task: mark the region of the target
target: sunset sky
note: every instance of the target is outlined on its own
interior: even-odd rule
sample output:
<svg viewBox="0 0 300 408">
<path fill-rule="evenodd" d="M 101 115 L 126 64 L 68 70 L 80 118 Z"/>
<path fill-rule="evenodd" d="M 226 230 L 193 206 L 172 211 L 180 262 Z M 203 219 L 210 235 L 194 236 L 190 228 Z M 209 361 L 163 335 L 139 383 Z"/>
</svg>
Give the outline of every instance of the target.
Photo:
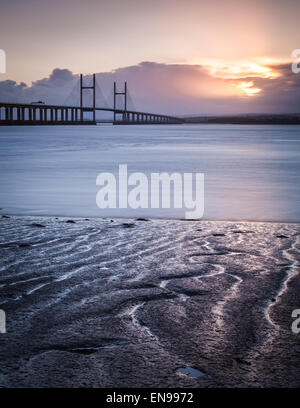
<svg viewBox="0 0 300 408">
<path fill-rule="evenodd" d="M 291 52 L 300 47 L 300 31 L 299 26 L 300 0 L 212 0 L 208 1 L 190 0 L 12 0 L 1 1 L 0 18 L 0 48 L 6 52 L 7 64 L 7 74 L 0 74 L 0 99 L 45 97 L 41 90 L 45 84 L 52 89 L 47 94 L 50 102 L 61 93 L 62 81 L 66 80 L 66 96 L 80 73 L 88 74 L 96 72 L 106 90 L 113 79 L 127 80 L 131 90 L 141 109 L 157 106 L 158 101 L 166 113 L 194 113 L 299 112 L 300 75 L 291 74 Z"/>
</svg>

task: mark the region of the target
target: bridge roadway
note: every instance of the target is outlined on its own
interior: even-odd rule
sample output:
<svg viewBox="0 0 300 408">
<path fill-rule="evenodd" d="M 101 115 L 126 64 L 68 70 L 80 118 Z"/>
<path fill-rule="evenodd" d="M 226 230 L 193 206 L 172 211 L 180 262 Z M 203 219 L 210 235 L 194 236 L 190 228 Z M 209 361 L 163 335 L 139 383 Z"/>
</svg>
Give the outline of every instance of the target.
<svg viewBox="0 0 300 408">
<path fill-rule="evenodd" d="M 99 107 L 61 106 L 63 105 L 28 104 L 16 103 L 0 102 L 0 125 L 92 125 L 101 121 L 97 120 L 84 119 L 84 112 L 92 112 L 95 119 L 97 111 L 101 111 L 115 113 L 121 117 L 112 123 L 118 125 L 127 124 L 179 124 L 185 121 L 180 118 L 172 116 L 127 110 Z"/>
</svg>

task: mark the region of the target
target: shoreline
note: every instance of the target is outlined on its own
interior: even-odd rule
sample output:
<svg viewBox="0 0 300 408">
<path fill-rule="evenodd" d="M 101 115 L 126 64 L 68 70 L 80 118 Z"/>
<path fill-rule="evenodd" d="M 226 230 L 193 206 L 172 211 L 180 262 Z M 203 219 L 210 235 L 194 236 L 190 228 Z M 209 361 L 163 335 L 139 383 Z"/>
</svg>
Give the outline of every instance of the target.
<svg viewBox="0 0 300 408">
<path fill-rule="evenodd" d="M 8 212 L 4 213 L 0 213 L 0 220 L 4 215 L 4 218 L 9 217 L 23 218 L 30 217 L 35 218 L 64 219 L 72 219 L 81 220 L 85 219 L 94 220 L 134 220 L 145 219 L 149 221 L 174 221 L 197 222 L 211 222 L 222 223 L 226 222 L 241 223 L 256 223 L 287 224 L 300 224 L 300 219 L 299 221 L 287 220 L 256 220 L 248 219 L 250 220 L 242 219 L 215 219 L 211 218 L 207 219 L 206 218 L 196 219 L 173 218 L 159 217 L 148 217 L 143 215 L 134 217 L 130 217 L 126 216 L 122 217 L 113 217 L 89 216 L 55 215 L 24 214 L 20 213 L 16 214 Z"/>
</svg>

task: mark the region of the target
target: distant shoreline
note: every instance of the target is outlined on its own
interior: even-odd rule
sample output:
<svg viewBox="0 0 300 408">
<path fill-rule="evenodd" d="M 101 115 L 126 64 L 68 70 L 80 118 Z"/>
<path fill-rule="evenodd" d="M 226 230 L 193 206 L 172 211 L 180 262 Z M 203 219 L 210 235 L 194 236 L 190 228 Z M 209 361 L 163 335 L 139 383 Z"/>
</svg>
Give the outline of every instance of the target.
<svg viewBox="0 0 300 408">
<path fill-rule="evenodd" d="M 295 114 L 291 115 L 266 115 L 232 116 L 200 116 L 190 117 L 184 118 L 185 123 L 200 124 L 234 124 L 257 125 L 300 125 L 300 114 Z"/>
</svg>

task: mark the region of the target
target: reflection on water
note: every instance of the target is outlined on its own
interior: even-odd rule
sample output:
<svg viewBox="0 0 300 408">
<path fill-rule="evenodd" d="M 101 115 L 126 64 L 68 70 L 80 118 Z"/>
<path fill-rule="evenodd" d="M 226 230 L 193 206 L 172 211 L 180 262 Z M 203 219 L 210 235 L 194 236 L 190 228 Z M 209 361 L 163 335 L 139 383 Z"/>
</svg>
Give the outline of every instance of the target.
<svg viewBox="0 0 300 408">
<path fill-rule="evenodd" d="M 117 172 L 119 164 L 127 164 L 129 172 L 139 171 L 148 174 L 154 172 L 196 172 L 205 174 L 205 207 L 204 218 L 209 219 L 300 221 L 300 194 L 299 187 L 300 165 L 299 155 L 300 151 L 300 126 L 190 125 L 151 126 L 31 127 L 0 127 L 0 180 L 1 196 L 0 201 L 1 213 L 82 216 L 120 216 L 171 217 L 184 218 L 184 210 L 172 209 L 157 210 L 146 209 L 133 211 L 129 209 L 115 210 L 100 210 L 96 205 L 95 199 L 98 188 L 95 183 L 97 175 L 101 172 Z"/>
<path fill-rule="evenodd" d="M 188 366 L 184 368 L 179 368 L 178 371 L 180 373 L 186 375 L 191 378 L 197 378 L 204 375 L 204 373 L 199 370 L 196 369 Z"/>
</svg>

